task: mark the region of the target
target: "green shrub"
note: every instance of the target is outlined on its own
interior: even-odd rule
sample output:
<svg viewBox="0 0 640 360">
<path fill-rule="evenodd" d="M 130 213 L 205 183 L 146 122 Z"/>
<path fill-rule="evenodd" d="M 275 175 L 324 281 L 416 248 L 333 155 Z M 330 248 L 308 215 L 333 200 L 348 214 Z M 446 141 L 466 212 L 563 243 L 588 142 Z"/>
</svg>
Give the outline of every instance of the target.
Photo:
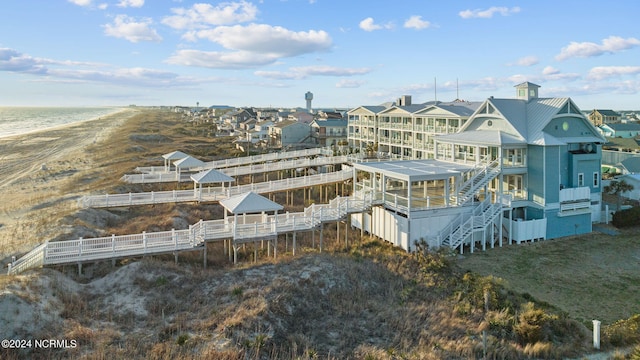
<svg viewBox="0 0 640 360">
<path fill-rule="evenodd" d="M 617 211 L 613 216 L 613 220 L 612 221 L 613 225 L 619 228 L 634 226 L 640 223 L 640 207 L 634 207 L 629 209 Z"/>
<path fill-rule="evenodd" d="M 620 320 L 608 326 L 604 327 L 602 333 L 603 342 L 607 342 L 615 346 L 623 346 L 640 343 L 640 314 L 637 314 L 626 320 Z"/>
</svg>

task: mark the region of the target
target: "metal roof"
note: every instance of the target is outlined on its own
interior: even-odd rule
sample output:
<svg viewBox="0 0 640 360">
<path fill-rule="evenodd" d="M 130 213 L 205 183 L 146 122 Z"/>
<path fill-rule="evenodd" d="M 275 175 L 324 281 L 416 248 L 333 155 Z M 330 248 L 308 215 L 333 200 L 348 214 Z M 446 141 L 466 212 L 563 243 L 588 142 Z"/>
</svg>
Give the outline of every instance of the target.
<svg viewBox="0 0 640 360">
<path fill-rule="evenodd" d="M 239 194 L 220 201 L 220 203 L 225 209 L 234 214 L 255 213 L 270 211 L 274 211 L 283 210 L 283 206 L 264 197 L 254 192 L 249 192 L 247 193 Z"/>
<path fill-rule="evenodd" d="M 203 171 L 196 174 L 191 175 L 191 178 L 194 182 L 199 184 L 216 183 L 232 182 L 236 180 L 235 179 L 215 169 L 208 169 L 210 170 Z"/>
<path fill-rule="evenodd" d="M 177 160 L 185 158 L 191 155 L 189 155 L 180 151 L 176 151 L 162 155 L 163 158 L 169 160 Z"/>
<path fill-rule="evenodd" d="M 355 163 L 354 167 L 359 170 L 383 174 L 392 178 L 413 182 L 418 181 L 444 179 L 450 178 L 452 176 L 458 175 L 473 168 L 472 165 L 442 161 L 431 159 L 423 160 L 395 160 L 375 162 L 359 163 Z"/>
<path fill-rule="evenodd" d="M 180 159 L 174 162 L 174 165 L 178 168 L 182 169 L 185 168 L 189 168 L 203 166 L 204 162 L 191 156 L 187 156 L 186 158 Z"/>
<path fill-rule="evenodd" d="M 640 124 L 636 123 L 606 123 L 601 126 L 606 126 L 615 131 L 640 131 Z"/>
</svg>

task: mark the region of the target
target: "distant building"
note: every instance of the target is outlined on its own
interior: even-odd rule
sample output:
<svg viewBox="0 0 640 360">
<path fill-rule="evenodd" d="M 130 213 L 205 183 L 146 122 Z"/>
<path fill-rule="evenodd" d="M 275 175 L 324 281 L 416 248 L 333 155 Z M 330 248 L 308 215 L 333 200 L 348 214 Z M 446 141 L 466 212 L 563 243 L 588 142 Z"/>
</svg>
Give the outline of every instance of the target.
<svg viewBox="0 0 640 360">
<path fill-rule="evenodd" d="M 300 146 L 307 144 L 311 144 L 311 128 L 308 124 L 292 120 L 284 120 L 269 127 L 269 146 L 276 148 L 282 148 Z"/>
<path fill-rule="evenodd" d="M 599 127 L 600 130 L 605 137 L 633 138 L 640 136 L 640 124 L 636 123 L 607 123 L 600 126 Z"/>
<path fill-rule="evenodd" d="M 347 145 L 347 120 L 341 117 L 339 118 L 317 118 L 312 121 L 310 125 L 312 129 L 312 136 L 315 140 L 316 143 L 323 147 L 332 147 L 340 145 Z"/>
<path fill-rule="evenodd" d="M 589 121 L 595 126 L 600 126 L 604 124 L 608 124 L 619 123 L 621 122 L 621 114 L 612 110 L 594 109 L 588 116 Z"/>
</svg>

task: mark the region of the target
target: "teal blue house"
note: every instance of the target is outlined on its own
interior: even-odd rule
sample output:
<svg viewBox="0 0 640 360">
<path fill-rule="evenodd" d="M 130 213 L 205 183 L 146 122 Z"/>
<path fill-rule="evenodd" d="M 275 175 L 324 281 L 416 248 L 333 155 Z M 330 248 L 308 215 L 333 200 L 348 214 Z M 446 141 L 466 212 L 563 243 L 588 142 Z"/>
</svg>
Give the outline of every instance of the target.
<svg viewBox="0 0 640 360">
<path fill-rule="evenodd" d="M 456 131 L 432 134 L 429 150 L 434 157 L 354 163 L 354 196 L 371 195 L 373 206 L 369 212 L 351 215 L 351 225 L 411 252 L 422 243 L 429 247 L 448 247 L 461 251 L 491 247 L 514 243 L 543 240 L 592 232 L 592 222 L 601 222 L 601 148 L 605 139 L 570 98 L 539 98 L 539 85 L 527 82 L 515 86 L 516 98 L 504 99 L 490 98 L 474 106 L 471 114 L 457 120 Z M 425 105 L 425 110 L 412 113 L 395 126 L 403 133 L 398 142 L 413 140 L 420 135 L 422 124 L 430 125 L 429 118 L 424 119 L 422 113 L 436 110 L 435 120 L 445 119 L 445 111 Z M 375 127 L 377 116 L 386 116 L 385 110 L 375 113 L 369 107 L 365 113 L 362 107 L 349 113 L 354 116 L 359 110 L 361 118 L 354 118 L 354 129 L 360 123 Z M 466 108 L 466 104 L 454 104 L 450 106 Z"/>
<path fill-rule="evenodd" d="M 479 189 L 476 196 L 480 198 L 491 197 L 504 203 L 502 229 L 511 241 L 529 240 L 531 230 L 547 239 L 592 232 L 592 222 L 599 222 L 601 217 L 601 147 L 605 139 L 583 114 L 570 98 L 542 98 L 538 96 L 540 86 L 527 82 L 515 86 L 517 98 L 511 99 L 488 98 L 456 134 L 436 137 L 437 158 L 443 160 L 455 160 L 463 158 L 460 154 L 469 152 L 481 155 L 473 157 L 481 165 L 497 161 L 499 169 L 485 179 L 486 185 Z"/>
</svg>

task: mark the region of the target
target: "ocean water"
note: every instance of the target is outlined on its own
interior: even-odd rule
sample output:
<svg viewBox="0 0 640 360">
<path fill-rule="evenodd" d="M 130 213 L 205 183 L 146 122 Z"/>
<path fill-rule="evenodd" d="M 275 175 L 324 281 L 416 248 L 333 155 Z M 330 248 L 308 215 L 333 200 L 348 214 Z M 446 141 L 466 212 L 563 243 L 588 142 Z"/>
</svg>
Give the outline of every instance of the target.
<svg viewBox="0 0 640 360">
<path fill-rule="evenodd" d="M 0 107 L 0 138 L 10 136 L 23 134 L 68 124 L 95 119 L 121 111 L 123 108 L 107 107 Z"/>
</svg>

